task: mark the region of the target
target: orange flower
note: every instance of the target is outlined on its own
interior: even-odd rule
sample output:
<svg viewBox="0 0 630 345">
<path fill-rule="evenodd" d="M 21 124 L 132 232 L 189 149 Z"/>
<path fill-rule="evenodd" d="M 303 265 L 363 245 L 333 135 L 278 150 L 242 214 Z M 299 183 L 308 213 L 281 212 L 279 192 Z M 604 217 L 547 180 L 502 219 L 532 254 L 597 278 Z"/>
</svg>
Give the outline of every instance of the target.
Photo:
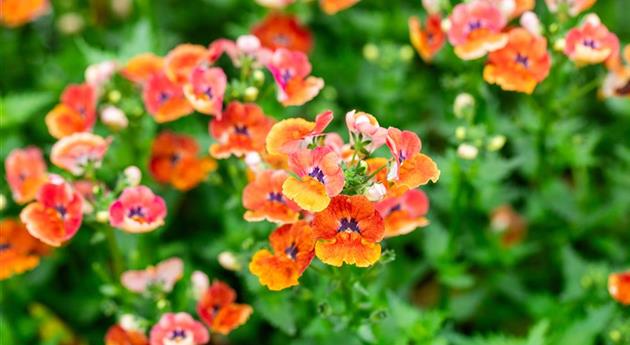
<svg viewBox="0 0 630 345">
<path fill-rule="evenodd" d="M 308 146 L 312 141 L 313 137 L 321 135 L 324 130 L 333 119 L 333 113 L 330 111 L 326 111 L 316 116 L 315 122 L 311 122 L 301 118 L 291 118 L 283 120 L 275 124 L 268 133 L 266 140 L 266 145 L 267 151 L 271 154 L 290 154 Z"/>
<path fill-rule="evenodd" d="M 599 18 L 595 15 L 589 15 L 581 27 L 571 29 L 566 35 L 564 53 L 578 65 L 595 64 L 601 63 L 609 59 L 612 62 L 619 55 L 620 44 L 616 35 L 608 30 L 606 26 L 602 24 Z"/>
<path fill-rule="evenodd" d="M 126 330 L 118 325 L 114 325 L 109 328 L 107 332 L 104 340 L 106 345 L 149 345 L 149 341 L 147 337 L 142 333 L 138 331 L 130 330 Z"/>
<path fill-rule="evenodd" d="M 17 27 L 32 21 L 49 12 L 50 6 L 48 0 L 2 0 L 0 3 L 0 23 L 8 27 Z"/>
<path fill-rule="evenodd" d="M 209 57 L 207 48 L 201 45 L 187 44 L 180 44 L 168 53 L 164 60 L 164 66 L 166 75 L 171 82 L 181 85 L 188 82 L 192 70 Z"/>
<path fill-rule="evenodd" d="M 626 305 L 630 305 L 630 271 L 625 271 L 627 272 L 622 272 L 610 274 L 608 280 L 608 289 L 611 296 L 620 303 Z"/>
<path fill-rule="evenodd" d="M 6 179 L 12 193 L 13 198 L 17 203 L 22 204 L 30 201 L 34 199 L 40 187 L 48 180 L 47 173 L 47 168 L 41 150 L 35 147 L 28 147 L 23 149 L 14 149 L 7 157 L 5 163 Z"/>
<path fill-rule="evenodd" d="M 223 102 L 224 95 L 227 83 L 227 77 L 221 68 L 214 67 L 210 68 L 203 66 L 199 66 L 194 68 L 191 72 L 189 80 L 183 87 L 184 94 L 195 110 L 201 113 L 209 115 L 213 115 L 220 118 L 222 114 Z"/>
<path fill-rule="evenodd" d="M 9 219 L 4 219 L 0 221 L 0 280 L 8 279 L 14 275 L 20 274 L 34 268 L 39 264 L 40 256 L 46 254 L 49 248 L 38 240 L 30 235 L 24 225 L 17 220 Z"/>
<path fill-rule="evenodd" d="M 502 14 L 498 8 L 486 1 L 477 0 L 456 5 L 450 17 L 450 27 L 448 31 L 448 38 L 450 42 L 455 48 L 456 55 L 462 59 L 467 60 L 471 60 L 479 58 L 490 52 L 501 48 L 507 44 L 507 36 L 500 31 L 506 26 L 506 19 Z"/>
<path fill-rule="evenodd" d="M 545 38 L 541 36 L 536 36 L 521 28 L 515 28 L 508 33 L 509 37 L 508 44 L 503 48 L 490 53 L 487 65 L 485 66 L 483 76 L 488 83 L 497 84 L 504 90 L 522 92 L 529 94 L 533 92 L 537 84 L 543 81 L 548 75 L 551 65 L 551 57 L 547 50 L 547 42 Z"/>
<path fill-rule="evenodd" d="M 199 147 L 194 138 L 188 136 L 175 134 L 168 131 L 164 131 L 159 134 L 153 143 L 151 156 L 149 166 L 149 170 L 156 181 L 163 183 L 170 183 L 180 190 L 187 190 L 196 186 L 206 177 L 208 173 L 216 169 L 216 161 L 210 158 L 198 158 Z"/>
<path fill-rule="evenodd" d="M 90 164 L 97 169 L 100 165 L 102 160 L 109 147 L 110 140 L 91 133 L 76 133 L 61 139 L 53 145 L 51 152 L 51 162 L 55 165 L 70 172 L 76 176 L 84 174 L 86 169 Z"/>
<path fill-rule="evenodd" d="M 435 162 L 429 157 L 421 153 L 421 142 L 417 135 L 410 131 L 401 131 L 398 129 L 390 127 L 388 131 L 387 145 L 395 159 L 395 165 L 390 169 L 388 179 L 393 182 L 390 188 L 395 195 L 399 195 L 410 189 L 414 189 L 431 181 L 435 183 L 439 178 L 440 172 Z"/>
<path fill-rule="evenodd" d="M 135 83 L 141 84 L 147 81 L 151 75 L 160 73 L 163 69 L 164 63 L 164 59 L 151 53 L 144 53 L 135 56 L 128 61 L 126 65 L 121 71 L 122 76 Z"/>
<path fill-rule="evenodd" d="M 297 203 L 302 209 L 313 212 L 319 212 L 326 208 L 330 202 L 331 198 L 341 193 L 345 183 L 344 174 L 340 164 L 341 159 L 337 153 L 330 147 L 318 147 L 313 150 L 304 149 L 294 153 L 289 156 L 289 167 L 299 178 L 291 176 L 283 183 L 282 190 L 283 194 L 289 199 Z"/>
<path fill-rule="evenodd" d="M 36 238 L 51 246 L 57 247 L 74 236 L 80 228 L 83 217 L 82 209 L 83 205 L 83 201 L 81 195 L 71 187 L 72 186 L 64 181 L 56 181 L 44 184 L 39 190 L 37 196 L 37 201 L 30 204 L 21 211 L 20 217 L 21 221 L 25 224 L 29 233 Z"/>
<path fill-rule="evenodd" d="M 315 248 L 315 254 L 324 263 L 335 266 L 340 266 L 344 263 L 364 267 L 370 266 L 380 259 L 381 249 L 380 242 L 384 235 L 384 224 L 382 218 L 368 199 L 361 195 L 349 196 L 341 195 L 332 199 L 328 207 L 322 212 L 316 213 L 312 224 L 317 242 Z"/>
<path fill-rule="evenodd" d="M 308 75 L 311 73 L 311 65 L 307 57 L 303 52 L 297 51 L 291 51 L 284 48 L 278 48 L 274 52 L 267 67 L 273 76 L 278 88 L 277 98 L 280 103 L 285 106 L 295 106 L 302 105 L 315 97 L 324 86 L 324 81 L 320 78 Z"/>
<path fill-rule="evenodd" d="M 361 0 L 320 0 L 320 7 L 325 13 L 329 15 L 333 15 L 338 12 L 353 6 Z"/>
<path fill-rule="evenodd" d="M 200 317 L 212 331 L 226 335 L 236 328 L 245 323 L 253 312 L 251 306 L 243 304 L 236 304 L 236 292 L 226 284 L 220 281 L 215 281 L 207 290 L 197 305 L 197 312 Z"/>
<path fill-rule="evenodd" d="M 306 269 L 310 264 L 314 256 L 314 250 L 315 242 L 312 229 L 310 225 L 303 221 L 290 225 L 284 225 L 274 231 L 269 237 L 270 244 L 273 250 L 273 255 L 268 249 L 262 249 L 256 252 L 249 265 L 250 272 L 259 278 L 260 283 L 275 291 L 298 285 L 298 280 Z"/>
<path fill-rule="evenodd" d="M 429 208 L 429 201 L 425 193 L 416 189 L 409 190 L 400 197 L 396 197 L 385 199 L 376 204 L 375 207 L 383 218 L 385 226 L 385 237 L 390 237 L 407 234 L 419 227 L 423 227 L 428 225 L 428 221 L 425 217 Z"/>
<path fill-rule="evenodd" d="M 244 215 L 244 219 L 251 222 L 256 221 L 267 220 L 271 222 L 282 224 L 287 223 L 292 223 L 298 220 L 299 216 L 299 207 L 292 201 L 284 197 L 282 193 L 282 186 L 288 175 L 284 170 L 265 170 L 256 175 L 255 179 L 246 186 L 243 192 L 242 199 L 243 205 L 247 210 Z"/>
<path fill-rule="evenodd" d="M 148 112 L 153 116 L 158 123 L 162 123 L 172 121 L 189 114 L 193 112 L 193 108 L 184 96 L 181 87 L 173 83 L 162 73 L 150 76 L 143 89 L 143 100 Z"/>
<path fill-rule="evenodd" d="M 218 142 L 210 147 L 210 154 L 219 159 L 227 158 L 231 155 L 241 157 L 250 152 L 260 152 L 264 151 L 265 139 L 273 124 L 273 119 L 265 115 L 260 107 L 253 103 L 242 103 L 234 101 L 229 104 L 222 117 L 213 119 L 210 123 L 209 130 L 211 134 Z"/>
<path fill-rule="evenodd" d="M 61 97 L 61 103 L 46 115 L 45 121 L 50 134 L 57 139 L 79 132 L 91 131 L 96 121 L 96 93 L 93 87 L 88 84 L 81 84 L 79 85 L 69 85 L 65 90 Z"/>
<path fill-rule="evenodd" d="M 426 27 L 422 27 L 421 21 L 416 17 L 409 17 L 409 27 L 410 39 L 412 44 L 418 53 L 425 62 L 430 62 L 434 56 L 438 53 L 443 46 L 446 40 L 446 36 L 441 27 L 441 19 L 439 14 L 432 14 L 427 17 Z"/>
<path fill-rule="evenodd" d="M 279 13 L 270 13 L 263 21 L 252 28 L 251 33 L 259 38 L 261 45 L 270 49 L 285 48 L 289 50 L 299 51 L 307 53 L 312 49 L 312 40 L 310 31 L 305 27 L 301 26 L 296 17 L 291 15 L 287 15 Z"/>
</svg>

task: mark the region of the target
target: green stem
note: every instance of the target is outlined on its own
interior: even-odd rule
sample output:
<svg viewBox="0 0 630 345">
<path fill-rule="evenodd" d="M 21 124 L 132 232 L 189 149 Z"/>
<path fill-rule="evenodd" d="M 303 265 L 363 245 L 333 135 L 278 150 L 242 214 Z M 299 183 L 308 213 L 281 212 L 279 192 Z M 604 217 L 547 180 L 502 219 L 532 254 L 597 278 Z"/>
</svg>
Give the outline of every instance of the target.
<svg viewBox="0 0 630 345">
<path fill-rule="evenodd" d="M 114 230 L 112 227 L 106 226 L 104 229 L 107 240 L 110 253 L 112 260 L 112 272 L 116 281 L 118 280 L 123 271 L 123 257 L 117 242 Z"/>
</svg>

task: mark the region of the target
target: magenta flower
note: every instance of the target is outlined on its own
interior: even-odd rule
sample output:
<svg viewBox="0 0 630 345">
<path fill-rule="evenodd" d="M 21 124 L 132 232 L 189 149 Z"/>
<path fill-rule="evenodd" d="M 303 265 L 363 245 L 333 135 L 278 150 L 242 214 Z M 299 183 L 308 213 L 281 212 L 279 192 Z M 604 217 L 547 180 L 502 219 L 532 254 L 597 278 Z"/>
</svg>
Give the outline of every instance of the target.
<svg viewBox="0 0 630 345">
<path fill-rule="evenodd" d="M 179 313 L 164 313 L 158 323 L 154 325 L 150 332 L 150 345 L 198 345 L 205 344 L 209 341 L 210 336 L 208 331 L 203 324 L 193 319 L 188 313 L 181 312 Z"/>
<path fill-rule="evenodd" d="M 156 196 L 147 186 L 139 186 L 126 188 L 116 201 L 112 203 L 109 210 L 110 218 L 110 224 L 115 227 L 131 233 L 142 233 L 151 231 L 162 225 L 167 212 L 165 202 L 160 196 Z"/>
</svg>

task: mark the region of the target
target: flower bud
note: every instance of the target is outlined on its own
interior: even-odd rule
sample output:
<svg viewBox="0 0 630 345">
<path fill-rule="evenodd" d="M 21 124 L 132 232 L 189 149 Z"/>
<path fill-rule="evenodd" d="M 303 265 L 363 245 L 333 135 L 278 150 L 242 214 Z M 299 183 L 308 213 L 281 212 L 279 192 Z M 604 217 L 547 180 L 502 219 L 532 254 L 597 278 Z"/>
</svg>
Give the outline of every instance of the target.
<svg viewBox="0 0 630 345">
<path fill-rule="evenodd" d="M 366 60 L 370 61 L 374 61 L 379 58 L 380 53 L 378 48 L 375 44 L 369 43 L 363 47 L 363 55 Z"/>
<path fill-rule="evenodd" d="M 241 51 L 247 54 L 252 54 L 256 52 L 260 47 L 260 40 L 256 36 L 252 35 L 243 35 L 238 37 L 236 41 L 237 48 Z"/>
<path fill-rule="evenodd" d="M 120 109 L 114 106 L 109 105 L 104 108 L 101 112 L 100 116 L 101 120 L 106 126 L 115 131 L 122 130 L 128 126 L 128 120 L 124 112 Z"/>
<path fill-rule="evenodd" d="M 4 194 L 0 194 L 0 211 L 3 211 L 7 206 L 7 199 L 5 195 Z"/>
<path fill-rule="evenodd" d="M 458 126 L 455 131 L 455 136 L 457 140 L 464 140 L 466 136 L 466 128 L 462 126 Z"/>
<path fill-rule="evenodd" d="M 450 29 L 451 25 L 451 21 L 447 18 L 446 18 L 441 21 L 441 28 L 443 32 L 448 32 Z"/>
<path fill-rule="evenodd" d="M 103 224 L 108 222 L 109 220 L 109 213 L 106 211 L 98 211 L 96 214 L 96 221 Z"/>
<path fill-rule="evenodd" d="M 129 166 L 124 170 L 124 174 L 126 181 L 129 186 L 134 187 L 139 185 L 142 178 L 142 173 L 138 167 L 134 166 Z"/>
<path fill-rule="evenodd" d="M 204 273 L 200 271 L 194 271 L 191 276 L 191 281 L 192 291 L 195 299 L 200 300 L 203 295 L 209 287 L 209 280 L 208 276 Z"/>
<path fill-rule="evenodd" d="M 118 103 L 122 97 L 121 92 L 117 90 L 113 90 L 109 92 L 108 97 L 109 101 L 113 103 Z"/>
<path fill-rule="evenodd" d="M 85 70 L 85 79 L 87 83 L 97 89 L 99 89 L 105 85 L 110 79 L 116 70 L 116 65 L 114 61 L 111 60 L 100 63 L 91 65 Z"/>
<path fill-rule="evenodd" d="M 542 29 L 539 19 L 535 13 L 531 11 L 527 11 L 521 16 L 520 21 L 521 26 L 522 26 L 533 35 L 541 35 Z"/>
<path fill-rule="evenodd" d="M 474 146 L 469 144 L 463 143 L 458 146 L 457 151 L 458 156 L 463 159 L 469 160 L 473 160 L 477 157 L 478 153 L 478 148 Z"/>
<path fill-rule="evenodd" d="M 258 96 L 259 92 L 258 88 L 254 86 L 250 86 L 246 88 L 244 92 L 244 97 L 245 101 L 250 102 L 252 102 L 256 100 Z"/>
<path fill-rule="evenodd" d="M 83 17 L 79 14 L 74 12 L 70 12 L 60 16 L 57 22 L 57 26 L 60 32 L 64 34 L 69 35 L 75 34 L 79 32 L 83 29 L 84 25 L 84 21 Z"/>
<path fill-rule="evenodd" d="M 140 321 L 137 316 L 136 316 L 132 314 L 123 314 L 120 318 L 119 323 L 120 327 L 127 331 L 142 331 L 142 328 L 140 324 Z"/>
<path fill-rule="evenodd" d="M 112 12 L 118 16 L 120 18 L 124 18 L 128 17 L 131 13 L 133 8 L 133 4 L 132 0 L 112 0 L 111 3 L 111 8 Z"/>
<path fill-rule="evenodd" d="M 399 53 L 401 60 L 407 62 L 412 60 L 414 56 L 414 51 L 412 47 L 408 45 L 404 45 L 400 48 Z"/>
<path fill-rule="evenodd" d="M 380 183 L 375 183 L 368 187 L 364 194 L 369 201 L 375 202 L 379 201 L 383 199 L 387 193 L 387 191 L 384 185 Z"/>
<path fill-rule="evenodd" d="M 566 42 L 564 38 L 560 38 L 556 40 L 553 45 L 554 50 L 558 51 L 559 52 L 563 52 L 566 45 Z"/>
<path fill-rule="evenodd" d="M 496 135 L 491 138 L 487 145 L 487 149 L 490 151 L 498 151 L 502 149 L 506 142 L 506 137 L 503 135 Z"/>
<path fill-rule="evenodd" d="M 231 271 L 239 271 L 242 269 L 242 265 L 233 253 L 228 251 L 224 251 L 219 254 L 218 259 L 220 265 L 224 268 Z"/>
<path fill-rule="evenodd" d="M 436 14 L 440 12 L 441 8 L 441 0 L 422 0 L 422 5 L 426 11 L 430 14 Z"/>
<path fill-rule="evenodd" d="M 457 118 L 471 118 L 474 116 L 475 100 L 471 94 L 465 93 L 460 93 L 455 99 L 454 103 L 453 108 L 454 113 Z"/>
<path fill-rule="evenodd" d="M 265 75 L 263 71 L 259 69 L 255 69 L 257 70 L 254 70 L 252 75 L 254 82 L 256 85 L 257 86 L 262 86 L 265 80 Z"/>
</svg>

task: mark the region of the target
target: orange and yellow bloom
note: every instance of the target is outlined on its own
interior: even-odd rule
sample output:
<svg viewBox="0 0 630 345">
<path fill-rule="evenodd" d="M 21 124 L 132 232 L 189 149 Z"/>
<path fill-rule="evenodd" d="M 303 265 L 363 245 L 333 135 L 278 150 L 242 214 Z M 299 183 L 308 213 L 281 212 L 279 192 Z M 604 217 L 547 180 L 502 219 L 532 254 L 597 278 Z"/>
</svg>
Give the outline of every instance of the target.
<svg viewBox="0 0 630 345">
<path fill-rule="evenodd" d="M 127 187 L 118 198 L 109 207 L 110 224 L 114 227 L 130 233 L 143 233 L 155 230 L 159 226 L 163 225 L 167 210 L 166 205 L 163 199 L 155 194 L 147 186 Z"/>
<path fill-rule="evenodd" d="M 5 161 L 5 166 L 6 178 L 8 185 L 11 190 L 13 198 L 18 204 L 23 204 L 34 199 L 39 189 L 48 180 L 46 163 L 44 161 L 42 152 L 39 148 L 33 147 L 28 147 L 23 149 L 15 149 L 9 154 Z"/>
<path fill-rule="evenodd" d="M 301 118 L 291 118 L 280 121 L 273 126 L 269 132 L 266 139 L 266 149 L 271 154 L 289 154 L 308 147 L 312 142 L 314 138 L 322 134 L 325 129 L 333 119 L 333 113 L 330 111 L 326 111 L 316 116 L 315 123 Z"/>
<path fill-rule="evenodd" d="M 61 102 L 46 115 L 45 120 L 47 126 L 50 134 L 57 139 L 79 132 L 91 131 L 96 121 L 96 109 L 97 97 L 95 89 L 90 84 L 81 84 L 79 85 L 71 85 L 67 87 L 61 97 Z"/>
<path fill-rule="evenodd" d="M 411 43 L 422 59 L 426 62 L 430 62 L 433 58 L 442 48 L 446 40 L 446 36 L 441 27 L 441 18 L 439 14 L 432 14 L 427 17 L 425 26 L 423 26 L 421 21 L 416 17 L 409 17 L 409 31 Z"/>
<path fill-rule="evenodd" d="M 0 221 L 0 280 L 7 279 L 15 275 L 23 273 L 37 267 L 40 261 L 40 256 L 47 253 L 49 248 L 38 240 L 29 234 L 25 226 L 19 220 L 9 219 L 4 219 Z"/>
<path fill-rule="evenodd" d="M 207 59 L 209 54 L 207 48 L 201 45 L 187 44 L 180 44 L 169 52 L 164 59 L 164 70 L 166 75 L 170 81 L 179 85 L 182 85 L 188 82 L 192 71 L 196 67 Z"/>
<path fill-rule="evenodd" d="M 617 301 L 622 304 L 626 305 L 630 305 L 630 271 L 625 271 L 627 272 L 622 272 L 610 274 L 608 278 L 608 289 L 611 296 Z"/>
<path fill-rule="evenodd" d="M 384 199 L 376 204 L 375 207 L 378 211 L 384 220 L 385 232 L 384 237 L 390 237 L 407 234 L 419 227 L 424 227 L 429 223 L 426 217 L 429 207 L 429 200 L 425 193 L 417 189 L 413 189 L 408 191 L 401 196 Z"/>
<path fill-rule="evenodd" d="M 604 26 L 596 15 L 589 15 L 581 26 L 570 30 L 566 35 L 565 42 L 564 53 L 573 61 L 578 65 L 596 64 L 604 62 L 609 59 L 613 60 L 618 57 L 620 46 L 619 40 L 616 35 L 610 32 L 605 25 Z"/>
<path fill-rule="evenodd" d="M 389 171 L 388 178 L 392 183 L 391 190 L 394 195 L 399 195 L 410 189 L 414 189 L 431 181 L 436 183 L 439 178 L 440 172 L 436 164 L 431 158 L 424 154 L 420 153 L 421 147 L 421 141 L 415 133 L 408 131 L 402 131 L 398 129 L 390 127 L 388 130 L 387 145 L 395 159 L 395 163 Z"/>
<path fill-rule="evenodd" d="M 310 225 L 303 221 L 290 225 L 284 225 L 277 229 L 269 236 L 269 240 L 273 253 L 266 249 L 261 249 L 255 253 L 249 265 L 249 269 L 253 274 L 259 278 L 260 283 L 275 291 L 298 285 L 298 280 L 302 274 L 310 264 L 314 256 L 314 251 L 315 241 L 312 229 Z"/>
<path fill-rule="evenodd" d="M 164 67 L 164 59 L 151 53 L 144 53 L 135 56 L 129 60 L 125 66 L 121 71 L 121 74 L 126 78 L 134 83 L 141 84 L 145 83 L 152 75 L 162 72 Z"/>
<path fill-rule="evenodd" d="M 303 52 L 295 51 L 291 51 L 284 48 L 279 48 L 275 50 L 267 67 L 273 76 L 278 89 L 277 98 L 280 103 L 285 106 L 294 106 L 301 105 L 313 99 L 324 86 L 324 81 L 320 78 L 309 76 L 311 69 L 311 65 L 307 57 Z"/>
<path fill-rule="evenodd" d="M 89 166 L 96 168 L 100 167 L 101 162 L 108 149 L 110 140 L 106 139 L 94 134 L 85 132 L 86 133 L 77 133 L 64 137 L 54 144 L 51 151 L 51 162 L 55 165 L 71 173 L 76 176 L 83 175 Z"/>
<path fill-rule="evenodd" d="M 164 73 L 158 73 L 150 76 L 144 85 L 143 90 L 143 101 L 148 112 L 155 118 L 156 122 L 161 123 L 172 121 L 187 115 L 193 112 L 193 108 L 184 95 L 181 87 L 168 79 Z"/>
<path fill-rule="evenodd" d="M 235 303 L 236 299 L 236 292 L 228 285 L 220 281 L 214 281 L 206 291 L 197 305 L 197 313 L 206 324 L 212 331 L 225 335 L 246 322 L 254 310 L 248 305 Z"/>
<path fill-rule="evenodd" d="M 273 50 L 280 48 L 307 53 L 312 49 L 312 39 L 310 31 L 299 23 L 296 17 L 279 13 L 270 13 L 263 21 L 252 28 L 251 33 L 259 39 L 262 46 Z"/>
<path fill-rule="evenodd" d="M 104 339 L 105 345 L 149 345 L 149 339 L 142 333 L 138 331 L 132 330 L 127 330 L 119 325 L 112 325 L 108 330 L 106 334 Z"/>
<path fill-rule="evenodd" d="M 2 0 L 0 3 L 0 23 L 5 26 L 10 27 L 17 27 L 32 21 L 49 12 L 50 7 L 49 0 Z"/>
<path fill-rule="evenodd" d="M 331 15 L 335 14 L 340 11 L 344 10 L 354 5 L 361 0 L 320 0 L 320 7 L 326 14 Z"/>
<path fill-rule="evenodd" d="M 298 221 L 300 208 L 292 201 L 286 198 L 282 193 L 282 187 L 289 175 L 283 170 L 264 170 L 256 175 L 254 180 L 249 183 L 244 189 L 242 199 L 244 208 L 247 210 L 244 215 L 244 219 L 248 221 L 256 221 L 267 220 L 271 222 L 282 224 L 287 223 L 292 223 Z"/>
</svg>

